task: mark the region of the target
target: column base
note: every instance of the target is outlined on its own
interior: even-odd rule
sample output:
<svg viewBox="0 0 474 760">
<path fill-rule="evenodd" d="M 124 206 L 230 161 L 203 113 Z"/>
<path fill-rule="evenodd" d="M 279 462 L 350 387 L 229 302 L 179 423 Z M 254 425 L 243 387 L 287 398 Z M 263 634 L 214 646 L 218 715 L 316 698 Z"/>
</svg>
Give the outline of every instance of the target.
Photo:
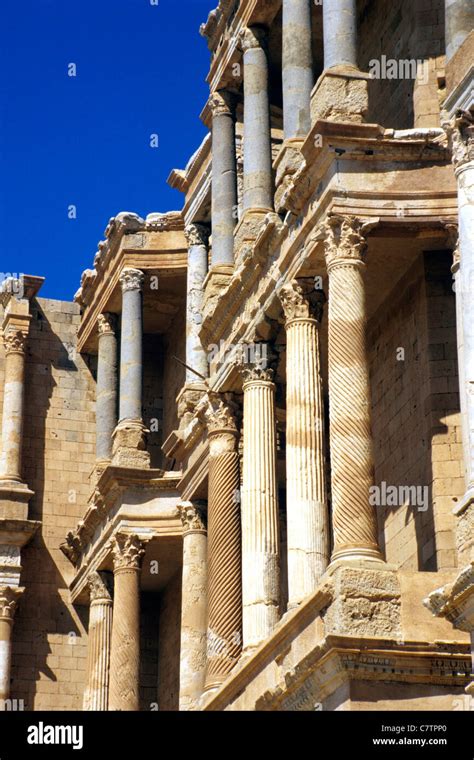
<svg viewBox="0 0 474 760">
<path fill-rule="evenodd" d="M 20 520 L 27 520 L 28 516 L 28 505 L 30 500 L 34 494 L 24 482 L 7 479 L 0 479 L 0 518 Z"/>
<path fill-rule="evenodd" d="M 122 467 L 128 467 L 144 469 L 150 469 L 150 455 L 146 450 L 146 433 L 148 432 L 141 420 L 122 420 L 118 425 L 113 434 L 113 450 L 112 465 Z"/>
<path fill-rule="evenodd" d="M 330 566 L 339 561 L 352 561 L 356 562 L 363 561 L 370 561 L 385 564 L 385 562 L 378 548 L 376 547 L 347 547 L 332 553 L 330 562 Z"/>
<path fill-rule="evenodd" d="M 343 122 L 362 123 L 366 122 L 369 108 L 369 96 L 368 83 L 370 75 L 350 66 L 339 66 L 324 70 L 312 91 L 311 100 L 311 119 L 313 124 L 319 120 L 324 120 L 336 122 Z"/>
</svg>

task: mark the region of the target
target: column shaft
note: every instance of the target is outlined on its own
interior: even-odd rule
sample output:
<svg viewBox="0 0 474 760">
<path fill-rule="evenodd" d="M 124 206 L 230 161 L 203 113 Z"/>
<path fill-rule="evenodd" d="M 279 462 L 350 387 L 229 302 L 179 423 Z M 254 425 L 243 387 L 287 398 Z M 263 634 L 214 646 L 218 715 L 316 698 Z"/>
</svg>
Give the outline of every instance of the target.
<svg viewBox="0 0 474 760">
<path fill-rule="evenodd" d="M 117 423 L 117 354 L 116 321 L 115 315 L 107 313 L 99 315 L 98 365 L 97 376 L 96 427 L 96 460 L 110 460 L 112 456 L 112 436 Z"/>
<path fill-rule="evenodd" d="M 141 542 L 134 536 L 117 535 L 113 542 L 114 566 L 114 595 L 111 645 L 109 711 L 139 711 L 140 625 L 140 570 L 142 556 L 144 552 Z"/>
<path fill-rule="evenodd" d="M 103 574 L 95 572 L 91 576 L 89 583 L 90 591 L 90 608 L 88 636 L 87 683 L 84 698 L 83 710 L 104 711 L 108 710 L 109 692 L 109 673 L 112 626 L 112 599 L 108 584 Z"/>
<path fill-rule="evenodd" d="M 279 578 L 280 570 L 278 516 L 278 500 L 276 474 L 276 434 L 274 401 L 275 387 L 271 380 L 272 370 L 256 368 L 244 370 L 244 434 L 242 512 L 242 568 L 243 600 L 243 648 L 255 647 L 270 635 L 279 618 L 280 585 Z"/>
<path fill-rule="evenodd" d="M 231 94 L 223 92 L 216 92 L 211 96 L 210 103 L 213 115 L 212 122 L 212 265 L 234 265 L 234 230 L 237 219 L 237 180 L 234 105 Z"/>
<path fill-rule="evenodd" d="M 359 222 L 354 219 L 332 217 L 327 224 L 326 255 L 329 277 L 329 384 L 333 530 L 334 538 L 333 561 L 341 557 L 381 559 L 378 546 L 376 513 L 369 501 L 370 488 L 373 484 L 373 449 L 371 429 L 371 405 L 366 340 L 366 307 L 362 257 L 366 247 Z"/>
<path fill-rule="evenodd" d="M 203 224 L 192 224 L 186 228 L 186 234 L 188 245 L 187 296 L 186 317 L 187 321 L 186 334 L 186 364 L 198 372 L 205 378 L 208 376 L 208 364 L 207 355 L 202 345 L 199 332 L 201 326 L 204 300 L 204 283 L 208 270 L 208 249 L 209 229 Z M 186 384 L 200 382 L 200 378 L 190 369 L 186 369 Z"/>
<path fill-rule="evenodd" d="M 306 136 L 311 126 L 310 101 L 313 84 L 311 20 L 311 0 L 283 0 L 282 61 L 284 128 L 284 135 L 286 139 Z"/>
<path fill-rule="evenodd" d="M 320 367 L 318 322 L 322 311 L 303 293 L 303 289 L 296 281 L 282 288 L 280 295 L 286 317 L 287 357 L 287 408 L 286 441 L 288 581 L 290 607 L 297 605 L 314 591 L 327 566 L 329 558 L 329 536 L 325 468 L 324 413 L 321 372 Z M 311 298 L 319 294 L 312 288 Z"/>
<path fill-rule="evenodd" d="M 143 331 L 142 306 L 142 296 L 141 289 L 143 285 L 144 277 L 141 270 L 125 269 L 120 278 L 122 285 L 121 359 L 120 374 L 120 420 L 142 420 L 142 335 Z"/>
<path fill-rule="evenodd" d="M 323 5 L 324 62 L 325 69 L 340 65 L 357 67 L 357 5 L 356 0 L 324 0 Z"/>
<path fill-rule="evenodd" d="M 0 479 L 18 482 L 22 482 L 21 471 L 22 439 L 24 402 L 24 383 L 25 361 L 26 333 L 19 331 L 11 331 L 7 330 L 3 337 L 5 349 L 5 363 L 2 431 L 2 452 L 0 462 Z"/>
<path fill-rule="evenodd" d="M 445 0 L 445 30 L 446 58 L 448 62 L 457 51 L 474 27 L 474 5 L 471 0 Z"/>
<path fill-rule="evenodd" d="M 12 650 L 12 633 L 14 617 L 19 598 L 25 589 L 18 587 L 12 587 L 6 586 L 0 588 L 0 709 L 5 709 L 5 700 L 10 699 L 10 681 Z"/>
<path fill-rule="evenodd" d="M 185 711 L 198 709 L 200 698 L 204 690 L 206 667 L 207 635 L 207 533 L 203 505 L 184 502 L 179 507 L 184 530 L 183 535 L 183 558 L 182 581 L 180 669 L 180 688 L 179 709 Z"/>
<path fill-rule="evenodd" d="M 266 46 L 267 32 L 259 27 L 252 27 L 245 30 L 243 35 L 244 63 L 244 194 L 243 203 L 244 211 L 250 209 L 271 211 L 273 207 L 272 157 L 268 81 L 268 63 Z"/>
</svg>

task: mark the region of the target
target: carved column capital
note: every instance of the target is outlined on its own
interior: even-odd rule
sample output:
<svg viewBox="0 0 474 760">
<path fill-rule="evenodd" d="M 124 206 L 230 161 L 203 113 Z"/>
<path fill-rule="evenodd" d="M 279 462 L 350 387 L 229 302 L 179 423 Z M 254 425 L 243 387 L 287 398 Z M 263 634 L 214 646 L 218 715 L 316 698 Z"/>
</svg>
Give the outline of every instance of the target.
<svg viewBox="0 0 474 760">
<path fill-rule="evenodd" d="M 19 600 L 25 588 L 20 587 L 2 586 L 0 589 L 0 619 L 5 620 L 12 623 L 15 615 Z"/>
<path fill-rule="evenodd" d="M 222 116 L 220 115 L 234 116 L 235 104 L 235 96 L 231 93 L 224 90 L 215 91 L 210 95 L 209 104 L 213 117 Z"/>
<path fill-rule="evenodd" d="M 252 26 L 241 30 L 239 37 L 241 47 L 244 53 L 249 50 L 263 48 L 266 46 L 268 38 L 268 32 L 266 28 L 258 26 Z"/>
<path fill-rule="evenodd" d="M 109 312 L 105 312 L 98 315 L 98 332 L 100 336 L 107 334 L 115 334 L 117 326 L 117 315 Z"/>
<path fill-rule="evenodd" d="M 319 322 L 321 321 L 325 297 L 322 291 L 315 290 L 313 280 L 309 279 L 307 280 L 293 280 L 280 289 L 279 296 L 285 316 L 287 327 L 293 320 L 300 319 L 314 319 Z"/>
<path fill-rule="evenodd" d="M 111 544 L 114 566 L 114 572 L 128 570 L 139 570 L 145 551 L 143 543 L 136 535 L 122 534 L 116 534 L 112 540 Z"/>
<path fill-rule="evenodd" d="M 322 230 L 325 237 L 325 255 L 328 272 L 331 267 L 342 264 L 363 265 L 367 247 L 366 232 L 374 226 L 374 222 L 364 223 L 359 217 L 334 215 L 329 217 L 322 225 Z"/>
<path fill-rule="evenodd" d="M 127 268 L 122 271 L 119 278 L 123 293 L 130 291 L 137 290 L 141 291 L 143 286 L 145 277 L 143 272 L 140 270 L 131 268 Z"/>
<path fill-rule="evenodd" d="M 452 153 L 452 161 L 456 170 L 461 168 L 466 164 L 474 160 L 474 116 L 472 112 L 466 111 L 459 109 L 451 120 L 450 120 L 443 125 L 447 134 Z"/>
<path fill-rule="evenodd" d="M 207 247 L 209 242 L 210 232 L 209 228 L 207 225 L 199 223 L 194 223 L 187 226 L 185 230 L 185 236 L 189 247 L 198 246 L 202 246 Z"/>
<path fill-rule="evenodd" d="M 452 249 L 453 261 L 452 265 L 451 270 L 454 274 L 459 268 L 460 262 L 459 233 L 459 228 L 457 223 L 447 223 L 443 226 L 447 234 L 447 238 L 448 246 Z"/>
<path fill-rule="evenodd" d="M 3 342 L 6 355 L 14 354 L 25 355 L 28 335 L 25 331 L 14 329 L 8 329 L 3 332 Z"/>
<path fill-rule="evenodd" d="M 206 512 L 205 505 L 196 501 L 192 502 L 186 501 L 178 505 L 178 508 L 183 527 L 183 532 L 184 534 L 197 532 L 207 534 L 206 517 Z"/>
<path fill-rule="evenodd" d="M 89 575 L 88 581 L 88 585 L 90 593 L 90 602 L 112 602 L 112 594 L 110 581 L 106 573 L 95 571 Z"/>
<path fill-rule="evenodd" d="M 237 425 L 236 416 L 237 406 L 229 398 L 217 393 L 209 394 L 208 395 L 208 403 L 204 411 L 204 414 L 209 432 L 212 433 L 224 430 L 237 433 L 238 429 Z"/>
</svg>

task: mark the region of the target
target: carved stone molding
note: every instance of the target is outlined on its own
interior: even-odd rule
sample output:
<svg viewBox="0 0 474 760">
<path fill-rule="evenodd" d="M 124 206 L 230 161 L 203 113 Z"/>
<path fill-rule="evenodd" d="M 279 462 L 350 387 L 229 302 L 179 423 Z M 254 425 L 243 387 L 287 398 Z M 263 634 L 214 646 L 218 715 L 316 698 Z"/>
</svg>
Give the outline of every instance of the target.
<svg viewBox="0 0 474 760">
<path fill-rule="evenodd" d="M 187 226 L 185 230 L 185 234 L 188 245 L 188 247 L 199 246 L 207 247 L 208 245 L 210 235 L 210 231 L 206 224 L 194 223 Z"/>
<path fill-rule="evenodd" d="M 422 603 L 437 617 L 446 617 L 456 628 L 470 633 L 474 633 L 474 561 L 473 561 L 463 569 L 452 584 L 448 584 L 432 592 Z"/>
<path fill-rule="evenodd" d="M 177 506 L 178 508 L 183 526 L 184 533 L 196 532 L 205 533 L 207 532 L 206 519 L 206 510 L 204 504 L 197 502 L 183 502 Z"/>
<path fill-rule="evenodd" d="M 127 268 L 122 271 L 119 278 L 122 288 L 122 292 L 142 289 L 145 277 L 141 270 L 131 268 Z"/>
<path fill-rule="evenodd" d="M 241 30 L 239 38 L 243 52 L 253 49 L 265 48 L 268 38 L 268 31 L 263 27 L 252 26 Z"/>
<path fill-rule="evenodd" d="M 459 110 L 451 120 L 443 125 L 447 133 L 452 153 L 452 162 L 456 170 L 469 162 L 474 160 L 474 117 L 473 113 L 467 111 Z"/>
<path fill-rule="evenodd" d="M 112 593 L 110 579 L 107 574 L 95 571 L 90 574 L 88 581 L 88 584 L 90 592 L 90 602 L 103 601 L 112 601 Z"/>
<path fill-rule="evenodd" d="M 98 330 L 99 336 L 106 334 L 115 334 L 117 327 L 117 315 L 109 312 L 99 314 L 98 319 Z"/>
<path fill-rule="evenodd" d="M 114 572 L 126 570 L 139 570 L 145 551 L 142 541 L 136 535 L 122 534 L 116 534 L 112 540 L 111 545 L 114 563 Z"/>
<path fill-rule="evenodd" d="M 328 268 L 343 263 L 362 264 L 364 259 L 367 245 L 365 233 L 374 226 L 376 222 L 365 223 L 357 217 L 332 215 L 322 224 L 322 230 L 324 235 L 326 264 Z"/>
<path fill-rule="evenodd" d="M 295 280 L 282 287 L 279 293 L 280 302 L 281 301 L 287 324 L 294 319 L 309 318 L 315 319 L 319 322 L 321 321 L 325 299 L 324 294 L 314 288 L 314 282 L 311 280 Z"/>
<path fill-rule="evenodd" d="M 209 104 L 213 117 L 221 116 L 222 115 L 233 116 L 235 107 L 235 96 L 228 91 L 220 90 L 212 93 L 209 99 Z"/>
<path fill-rule="evenodd" d="M 25 355 L 27 340 L 28 336 L 26 332 L 19 330 L 8 330 L 3 333 L 3 342 L 6 355 L 13 354 Z"/>
<path fill-rule="evenodd" d="M 24 590 L 22 587 L 16 587 L 4 586 L 0 588 L 0 618 L 4 620 L 13 621 L 19 600 Z"/>
</svg>

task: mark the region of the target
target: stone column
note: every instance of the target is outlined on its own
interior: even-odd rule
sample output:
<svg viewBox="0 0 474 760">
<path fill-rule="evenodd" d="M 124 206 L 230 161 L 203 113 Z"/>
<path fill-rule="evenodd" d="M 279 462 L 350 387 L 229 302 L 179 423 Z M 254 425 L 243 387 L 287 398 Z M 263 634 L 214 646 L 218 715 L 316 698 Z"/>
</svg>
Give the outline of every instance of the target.
<svg viewBox="0 0 474 760">
<path fill-rule="evenodd" d="M 98 462 L 106 462 L 112 459 L 112 447 L 113 433 L 117 424 L 117 349 L 116 326 L 116 315 L 109 313 L 99 314 L 98 323 L 98 359 L 97 382 L 96 421 L 96 458 Z"/>
<path fill-rule="evenodd" d="M 18 601 L 24 589 L 19 587 L 2 586 L 0 589 L 0 710 L 4 704 L 4 701 L 10 698 L 10 680 L 12 649 L 12 631 L 15 613 Z"/>
<path fill-rule="evenodd" d="M 445 0 L 445 30 L 446 58 L 448 62 L 463 43 L 474 27 L 474 5 L 471 0 Z"/>
<path fill-rule="evenodd" d="M 313 281 L 303 282 L 307 286 L 305 294 L 302 285 L 295 281 L 283 287 L 279 293 L 286 319 L 287 353 L 287 411 L 286 434 L 288 579 L 289 598 L 288 605 L 293 608 L 315 591 L 319 580 L 325 571 L 329 560 L 329 538 L 325 467 L 324 412 L 321 371 L 320 366 L 319 325 L 322 314 L 322 293 L 315 291 Z"/>
<path fill-rule="evenodd" d="M 149 467 L 150 458 L 146 448 L 146 431 L 142 417 L 142 385 L 143 377 L 142 354 L 143 325 L 142 306 L 142 289 L 145 275 L 138 269 L 126 268 L 120 275 L 122 294 L 121 344 L 119 422 L 114 434 L 113 463 L 120 466 L 141 467 Z"/>
<path fill-rule="evenodd" d="M 112 598 L 109 581 L 106 573 L 93 572 L 90 576 L 88 585 L 90 590 L 90 606 L 88 636 L 87 683 L 84 698 L 83 709 L 93 711 L 107 711 L 109 702 L 109 673 L 112 624 Z"/>
<path fill-rule="evenodd" d="M 348 66 L 357 67 L 357 5 L 356 0 L 324 0 L 323 5 L 324 62 L 325 69 L 337 66 Z"/>
<path fill-rule="evenodd" d="M 144 552 L 143 544 L 136 535 L 117 534 L 113 540 L 112 545 L 114 565 L 114 595 L 111 645 L 109 711 L 139 711 L 140 621 L 140 575 L 141 563 Z"/>
<path fill-rule="evenodd" d="M 200 503 L 183 502 L 179 507 L 180 514 L 183 525 L 183 558 L 182 581 L 181 621 L 180 676 L 180 688 L 179 709 L 183 711 L 195 710 L 199 709 L 199 701 L 204 689 L 206 666 L 207 634 L 207 534 L 204 505 Z"/>
<path fill-rule="evenodd" d="M 252 648 L 268 638 L 279 619 L 280 571 L 278 517 L 278 499 L 276 473 L 275 385 L 272 381 L 273 371 L 261 365 L 250 365 L 242 369 L 244 378 L 243 389 L 244 394 L 242 520 L 243 648 Z"/>
<path fill-rule="evenodd" d="M 186 363 L 206 379 L 209 373 L 207 356 L 200 339 L 199 332 L 201 326 L 204 300 L 204 283 L 208 269 L 208 251 L 209 229 L 204 224 L 192 224 L 187 227 L 185 232 L 188 246 L 187 291 L 186 330 Z M 197 375 L 190 370 L 186 368 L 186 384 L 202 383 Z"/>
<path fill-rule="evenodd" d="M 234 109 L 234 99 L 231 93 L 224 91 L 216 91 L 210 97 L 210 107 L 212 111 L 212 266 L 234 265 L 234 231 L 237 219 L 237 190 L 236 151 Z"/>
<path fill-rule="evenodd" d="M 235 416 L 235 408 L 229 400 L 216 395 L 211 395 L 206 413 L 209 436 L 208 533 L 208 615 L 206 691 L 216 688 L 224 681 L 240 657 L 242 646 L 241 530 L 240 519 L 240 487 L 238 444 L 238 432 Z"/>
<path fill-rule="evenodd" d="M 373 447 L 371 429 L 371 405 L 366 340 L 366 308 L 363 272 L 365 265 L 363 261 L 366 246 L 362 224 L 355 218 L 333 216 L 326 222 L 326 260 L 329 278 L 329 385 L 332 492 L 332 516 L 334 539 L 332 562 L 340 558 L 381 560 L 377 536 L 377 525 L 375 509 L 369 502 L 369 490 L 373 483 Z"/>
<path fill-rule="evenodd" d="M 242 36 L 244 72 L 244 189 L 243 206 L 244 212 L 249 209 L 266 212 L 273 211 L 272 151 L 271 146 L 270 111 L 268 86 L 267 31 L 263 28 L 254 26 L 244 30 Z"/>
<path fill-rule="evenodd" d="M 297 138 L 306 136 L 311 126 L 311 93 L 313 84 L 312 49 L 311 16 L 311 0 L 283 0 L 282 60 L 283 94 L 284 134 L 285 139 Z"/>
<path fill-rule="evenodd" d="M 1 429 L 2 451 L 0 461 L 0 480 L 15 483 L 22 483 L 21 468 L 24 397 L 25 354 L 30 316 L 24 319 L 24 326 L 9 321 L 4 323 L 3 338 L 5 353 L 4 388 L 2 430 Z"/>
</svg>

